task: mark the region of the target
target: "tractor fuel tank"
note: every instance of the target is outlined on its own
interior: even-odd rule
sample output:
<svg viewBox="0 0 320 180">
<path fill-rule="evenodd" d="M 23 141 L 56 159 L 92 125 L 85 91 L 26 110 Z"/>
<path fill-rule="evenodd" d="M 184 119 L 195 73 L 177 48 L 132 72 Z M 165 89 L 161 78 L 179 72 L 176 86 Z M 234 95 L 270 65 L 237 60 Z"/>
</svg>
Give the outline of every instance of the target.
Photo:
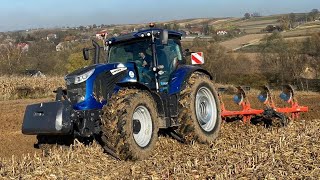
<svg viewBox="0 0 320 180">
<path fill-rule="evenodd" d="M 57 134 L 61 135 L 70 133 L 72 128 L 71 115 L 72 108 L 71 104 L 67 101 L 53 101 L 55 102 L 50 102 L 28 105 L 26 108 L 22 128 L 22 133 L 28 135 L 48 134 L 53 135 Z"/>
</svg>

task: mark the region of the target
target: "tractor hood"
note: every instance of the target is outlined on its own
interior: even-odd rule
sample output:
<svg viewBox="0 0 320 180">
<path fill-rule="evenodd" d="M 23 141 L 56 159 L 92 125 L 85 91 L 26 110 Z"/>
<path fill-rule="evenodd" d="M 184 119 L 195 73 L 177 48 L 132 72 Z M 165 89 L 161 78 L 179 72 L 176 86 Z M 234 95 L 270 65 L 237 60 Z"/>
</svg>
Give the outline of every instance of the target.
<svg viewBox="0 0 320 180">
<path fill-rule="evenodd" d="M 67 90 L 68 96 L 75 110 L 101 109 L 110 95 L 111 95 L 120 88 L 116 85 L 119 83 L 133 82 L 137 82 L 138 76 L 135 64 L 130 62 L 125 64 L 121 63 L 97 64 L 82 68 L 71 73 L 65 76 L 67 86 Z"/>
<path fill-rule="evenodd" d="M 65 79 L 67 83 L 67 85 L 72 84 L 78 84 L 87 80 L 91 77 L 93 76 L 93 77 L 98 75 L 101 73 L 110 71 L 112 75 L 114 75 L 122 71 L 128 70 L 129 73 L 130 71 L 130 76 L 127 77 L 131 80 L 129 81 L 135 81 L 136 77 L 133 75 L 135 71 L 134 64 L 132 63 L 125 63 L 127 64 L 119 63 L 110 63 L 108 64 L 96 64 L 81 68 L 65 76 Z"/>
<path fill-rule="evenodd" d="M 77 76 L 85 73 L 91 70 L 96 68 L 98 65 L 99 64 L 95 64 L 93 65 L 87 66 L 74 71 L 71 73 L 65 76 L 67 77 L 65 78 Z"/>
</svg>

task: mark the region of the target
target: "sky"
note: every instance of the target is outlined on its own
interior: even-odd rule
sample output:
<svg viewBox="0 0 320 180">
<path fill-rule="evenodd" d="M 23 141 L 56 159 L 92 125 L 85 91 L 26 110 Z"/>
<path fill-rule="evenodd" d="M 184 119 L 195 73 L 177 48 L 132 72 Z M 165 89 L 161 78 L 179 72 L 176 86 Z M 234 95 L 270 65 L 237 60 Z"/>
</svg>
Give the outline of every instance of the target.
<svg viewBox="0 0 320 180">
<path fill-rule="evenodd" d="M 81 25 L 104 24 L 125 24 L 144 23 L 191 18 L 198 18 L 237 17 L 242 17 L 247 12 L 258 12 L 262 15 L 278 14 L 296 12 L 308 12 L 314 9 L 320 9 L 320 0 L 0 0 L 0 32 L 6 31 L 19 30 L 31 28 L 44 28 L 68 26 L 72 27 Z"/>
</svg>

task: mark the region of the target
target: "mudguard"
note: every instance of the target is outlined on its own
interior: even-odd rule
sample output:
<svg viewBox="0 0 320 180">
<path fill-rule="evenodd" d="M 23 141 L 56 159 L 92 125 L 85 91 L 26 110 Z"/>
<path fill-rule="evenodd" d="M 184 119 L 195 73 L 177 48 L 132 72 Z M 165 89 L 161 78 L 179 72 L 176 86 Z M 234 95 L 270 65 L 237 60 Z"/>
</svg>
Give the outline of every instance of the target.
<svg viewBox="0 0 320 180">
<path fill-rule="evenodd" d="M 28 135 L 48 134 L 53 135 L 57 134 L 62 135 L 70 133 L 72 129 L 71 114 L 72 108 L 71 104 L 67 101 L 56 101 L 52 102 L 43 103 L 28 105 L 25 112 L 22 128 L 22 133 Z"/>
<path fill-rule="evenodd" d="M 160 116 L 164 116 L 164 107 L 162 98 L 157 93 L 153 91 L 147 86 L 139 82 L 125 82 L 121 83 L 117 83 L 117 85 L 121 88 L 122 88 L 126 87 L 139 89 L 148 91 L 151 94 L 155 101 L 157 105 L 158 112 Z"/>
<path fill-rule="evenodd" d="M 178 93 L 184 89 L 187 81 L 191 75 L 195 72 L 201 72 L 208 75 L 210 78 L 211 80 L 212 78 L 212 77 L 210 73 L 206 70 L 200 67 L 200 66 L 182 65 L 178 67 L 178 69 L 173 72 L 170 77 L 169 88 L 169 93 L 170 95 Z"/>
</svg>

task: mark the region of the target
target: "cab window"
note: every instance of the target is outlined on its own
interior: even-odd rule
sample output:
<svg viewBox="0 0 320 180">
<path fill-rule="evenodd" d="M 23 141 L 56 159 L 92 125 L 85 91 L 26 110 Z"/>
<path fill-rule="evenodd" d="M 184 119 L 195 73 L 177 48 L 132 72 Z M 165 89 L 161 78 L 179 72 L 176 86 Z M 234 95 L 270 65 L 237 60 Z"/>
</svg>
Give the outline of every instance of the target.
<svg viewBox="0 0 320 180">
<path fill-rule="evenodd" d="M 181 48 L 180 44 L 175 40 L 173 39 L 169 39 L 168 41 L 168 45 L 163 45 L 159 42 L 161 41 L 156 41 L 156 48 L 158 63 L 159 65 L 163 65 L 164 66 L 164 70 L 170 73 L 171 72 L 175 69 L 178 62 L 178 61 L 182 61 L 182 57 Z"/>
</svg>

